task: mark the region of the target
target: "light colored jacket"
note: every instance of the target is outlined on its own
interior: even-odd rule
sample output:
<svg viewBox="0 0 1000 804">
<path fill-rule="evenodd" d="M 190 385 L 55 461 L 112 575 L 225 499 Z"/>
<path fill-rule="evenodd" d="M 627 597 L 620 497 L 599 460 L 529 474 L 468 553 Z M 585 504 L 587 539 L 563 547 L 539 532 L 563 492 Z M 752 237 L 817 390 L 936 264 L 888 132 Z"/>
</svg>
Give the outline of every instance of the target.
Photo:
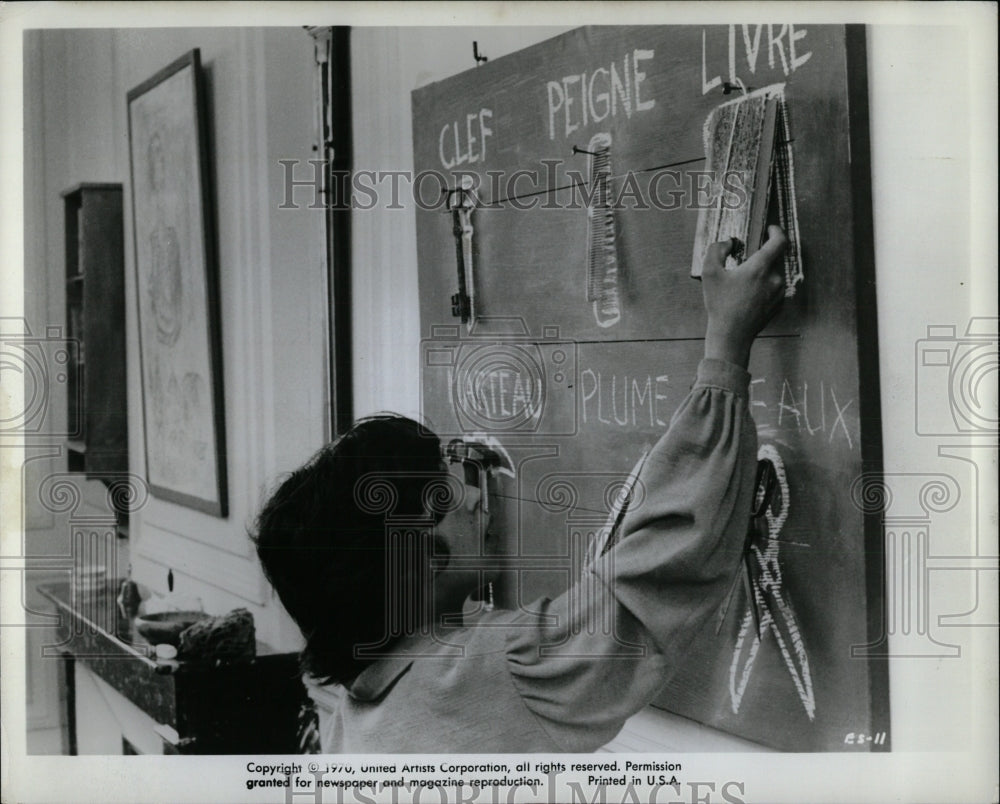
<svg viewBox="0 0 1000 804">
<path fill-rule="evenodd" d="M 712 622 L 737 572 L 750 510 L 758 443 L 747 400 L 748 373 L 722 361 L 702 360 L 694 386 L 673 417 L 670 428 L 651 451 L 638 478 L 646 498 L 627 512 L 622 523 L 622 538 L 611 550 L 588 566 L 581 581 L 554 600 L 542 600 L 528 607 L 538 614 L 495 610 L 473 625 L 411 637 L 393 646 L 392 655 L 368 666 L 347 689 L 339 686 L 336 706 L 320 737 L 325 753 L 475 753 L 593 751 L 613 738 L 627 719 L 657 696 L 692 637 Z"/>
</svg>

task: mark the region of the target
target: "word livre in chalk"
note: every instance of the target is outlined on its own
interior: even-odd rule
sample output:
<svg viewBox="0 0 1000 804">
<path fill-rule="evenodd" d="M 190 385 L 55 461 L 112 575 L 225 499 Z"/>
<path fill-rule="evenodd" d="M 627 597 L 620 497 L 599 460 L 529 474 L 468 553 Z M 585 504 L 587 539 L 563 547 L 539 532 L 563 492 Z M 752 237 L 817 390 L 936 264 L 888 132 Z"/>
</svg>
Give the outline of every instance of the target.
<svg viewBox="0 0 1000 804">
<path fill-rule="evenodd" d="M 766 54 L 768 67 L 773 70 L 778 63 L 786 77 L 806 64 L 812 56 L 812 51 L 800 52 L 802 45 L 796 45 L 809 33 L 804 27 L 797 30 L 793 24 L 744 25 L 739 26 L 742 30 L 743 50 L 747 68 L 751 74 L 756 74 L 764 29 L 767 33 Z M 736 25 L 728 25 L 728 60 L 727 82 L 732 85 L 745 84 L 737 75 L 737 43 Z M 706 52 L 708 48 L 707 32 L 702 30 L 702 95 L 706 94 L 722 85 L 723 79 L 718 73 L 708 80 L 707 57 Z M 751 27 L 754 31 L 751 37 Z"/>
</svg>

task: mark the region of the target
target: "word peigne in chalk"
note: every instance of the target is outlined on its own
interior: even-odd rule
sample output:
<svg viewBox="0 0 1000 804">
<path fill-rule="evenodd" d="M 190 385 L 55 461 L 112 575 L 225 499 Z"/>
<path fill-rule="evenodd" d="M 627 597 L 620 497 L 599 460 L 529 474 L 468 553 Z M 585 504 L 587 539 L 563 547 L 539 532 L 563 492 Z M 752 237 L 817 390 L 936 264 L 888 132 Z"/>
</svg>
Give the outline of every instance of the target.
<svg viewBox="0 0 1000 804">
<path fill-rule="evenodd" d="M 548 98 L 548 128 L 550 141 L 556 139 L 556 128 L 567 138 L 576 130 L 618 115 L 620 109 L 629 118 L 635 113 L 655 108 L 655 99 L 641 97 L 641 85 L 646 79 L 646 72 L 639 68 L 640 62 L 652 59 L 655 54 L 653 50 L 637 49 L 623 56 L 621 71 L 613 60 L 607 68 L 600 66 L 589 73 L 585 71 L 564 76 L 559 80 L 549 80 L 546 86 Z M 556 127 L 557 118 L 564 124 Z"/>
</svg>

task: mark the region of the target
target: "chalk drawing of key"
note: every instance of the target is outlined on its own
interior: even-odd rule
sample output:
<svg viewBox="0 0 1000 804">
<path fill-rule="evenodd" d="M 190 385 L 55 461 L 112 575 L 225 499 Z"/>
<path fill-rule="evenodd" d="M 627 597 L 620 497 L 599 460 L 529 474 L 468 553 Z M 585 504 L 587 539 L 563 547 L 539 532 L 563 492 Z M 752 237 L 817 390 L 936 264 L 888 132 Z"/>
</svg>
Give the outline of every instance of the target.
<svg viewBox="0 0 1000 804">
<path fill-rule="evenodd" d="M 751 547 L 759 572 L 752 580 L 752 588 L 760 618 L 760 637 L 756 630 L 754 613 L 749 601 L 736 639 L 730 671 L 730 694 L 733 713 L 738 713 L 745 692 L 751 678 L 755 660 L 761 644 L 761 636 L 773 635 L 801 702 L 810 721 L 815 719 L 815 700 L 807 653 L 795 614 L 782 587 L 782 577 L 779 559 L 779 534 L 788 516 L 790 504 L 787 478 L 783 462 L 776 448 L 770 444 L 764 444 L 759 447 L 758 459 L 769 459 L 774 466 L 780 500 L 780 509 L 776 512 L 770 509 L 766 513 L 768 536 L 765 545 L 755 544 Z"/>
</svg>

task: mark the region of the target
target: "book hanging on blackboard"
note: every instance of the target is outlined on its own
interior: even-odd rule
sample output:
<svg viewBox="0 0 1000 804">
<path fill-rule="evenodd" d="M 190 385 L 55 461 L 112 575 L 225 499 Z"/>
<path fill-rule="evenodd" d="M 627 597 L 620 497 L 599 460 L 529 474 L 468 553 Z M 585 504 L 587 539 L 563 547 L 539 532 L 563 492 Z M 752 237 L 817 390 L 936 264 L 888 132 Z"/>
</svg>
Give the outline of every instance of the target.
<svg viewBox="0 0 1000 804">
<path fill-rule="evenodd" d="M 714 178 L 713 206 L 700 208 L 693 255 L 691 275 L 699 278 L 706 249 L 713 243 L 733 238 L 738 241 L 727 260 L 726 269 L 731 269 L 749 257 L 762 246 L 769 223 L 781 226 L 789 240 L 785 255 L 786 296 L 793 296 L 797 286 L 804 278 L 800 253 L 791 137 L 783 84 L 776 84 L 744 94 L 715 108 L 706 119 L 704 130 L 706 169 Z"/>
</svg>

